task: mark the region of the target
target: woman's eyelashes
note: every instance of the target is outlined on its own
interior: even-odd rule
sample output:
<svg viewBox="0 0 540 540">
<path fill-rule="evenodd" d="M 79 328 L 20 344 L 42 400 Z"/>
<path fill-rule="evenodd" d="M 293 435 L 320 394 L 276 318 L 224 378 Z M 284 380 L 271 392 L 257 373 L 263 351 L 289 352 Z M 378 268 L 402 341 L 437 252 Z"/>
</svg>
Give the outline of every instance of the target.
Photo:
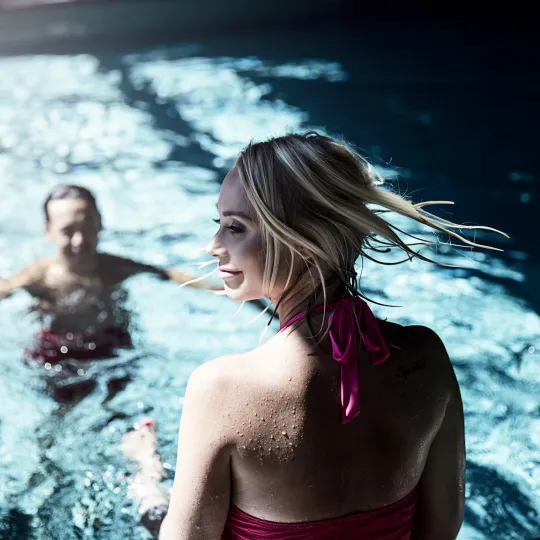
<svg viewBox="0 0 540 540">
<path fill-rule="evenodd" d="M 239 222 L 235 220 L 233 220 L 230 225 L 226 226 L 225 228 L 230 230 L 232 234 L 238 234 L 246 231 L 244 225 Z M 221 225 L 221 220 L 219 219 L 214 219 L 213 221 L 219 225 Z"/>
</svg>

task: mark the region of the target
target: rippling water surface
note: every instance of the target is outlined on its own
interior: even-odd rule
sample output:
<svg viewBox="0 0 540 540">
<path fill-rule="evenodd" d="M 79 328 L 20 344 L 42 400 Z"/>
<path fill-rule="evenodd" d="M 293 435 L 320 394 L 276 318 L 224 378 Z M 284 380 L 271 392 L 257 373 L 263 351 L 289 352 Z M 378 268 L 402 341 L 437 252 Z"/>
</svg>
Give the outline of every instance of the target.
<svg viewBox="0 0 540 540">
<path fill-rule="evenodd" d="M 200 251 L 214 232 L 215 205 L 221 180 L 239 150 L 250 140 L 313 127 L 350 138 L 365 149 L 393 185 L 419 199 L 448 198 L 458 201 L 457 218 L 504 227 L 513 223 L 522 232 L 538 193 L 538 180 L 526 166 L 516 167 L 508 150 L 507 167 L 491 185 L 464 157 L 481 151 L 493 133 L 479 126 L 485 111 L 479 106 L 468 131 L 452 111 L 453 103 L 479 93 L 473 59 L 464 63 L 448 54 L 446 69 L 430 67 L 428 53 L 399 52 L 401 60 L 388 65 L 389 51 L 364 48 L 355 53 L 330 44 L 326 51 L 291 38 L 283 43 L 275 38 L 262 40 L 186 45 L 126 54 L 3 57 L 0 62 L 0 273 L 4 276 L 52 250 L 44 241 L 41 204 L 49 189 L 60 183 L 79 183 L 94 190 L 105 221 L 101 249 L 165 267 L 190 268 L 205 257 Z M 145 413 L 158 418 L 162 455 L 174 470 L 178 422 L 188 375 L 196 366 L 224 352 L 244 351 L 257 345 L 264 321 L 250 322 L 258 312 L 222 299 L 141 276 L 126 283 L 137 346 L 116 358 L 85 366 L 83 377 L 98 381 L 95 390 L 77 405 L 66 409 L 52 400 L 46 392 L 48 378 L 60 376 L 52 369 L 30 367 L 22 361 L 22 353 L 39 324 L 28 312 L 30 298 L 21 292 L 1 304 L 0 314 L 0 537 L 5 538 L 65 539 L 72 538 L 118 539 L 146 537 L 143 529 L 136 526 L 137 513 L 126 497 L 126 476 L 133 468 L 120 457 L 117 446 L 122 434 Z M 440 333 L 452 357 L 462 389 L 466 416 L 468 464 L 466 521 L 460 539 L 525 539 L 540 535 L 538 520 L 540 489 L 540 369 L 538 365 L 540 322 L 534 303 L 538 263 L 523 236 L 506 241 L 480 236 L 505 249 L 505 254 L 456 252 L 443 245 L 436 256 L 446 263 L 460 264 L 462 269 L 443 269 L 417 261 L 396 267 L 365 264 L 362 273 L 362 288 L 372 299 L 398 307 L 377 307 L 377 314 L 405 324 L 426 324 Z M 109 400 L 111 380 L 126 388 Z M 507 96 L 507 106 L 521 111 L 517 96 Z M 469 172 L 463 177 L 456 173 L 456 158 Z M 459 158 L 452 153 L 456 145 L 464 151 Z M 501 107 L 501 117 L 511 114 Z"/>
</svg>

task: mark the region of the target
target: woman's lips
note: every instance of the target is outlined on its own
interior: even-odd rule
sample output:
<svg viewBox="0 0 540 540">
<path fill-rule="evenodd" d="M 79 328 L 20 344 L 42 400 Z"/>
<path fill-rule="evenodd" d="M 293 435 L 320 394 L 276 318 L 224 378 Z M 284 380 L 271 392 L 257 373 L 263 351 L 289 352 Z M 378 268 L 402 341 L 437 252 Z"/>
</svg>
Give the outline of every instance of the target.
<svg viewBox="0 0 540 540">
<path fill-rule="evenodd" d="M 242 272 L 233 270 L 218 268 L 219 272 L 219 277 L 223 279 L 224 280 L 233 278 L 238 276 L 243 273 Z"/>
</svg>

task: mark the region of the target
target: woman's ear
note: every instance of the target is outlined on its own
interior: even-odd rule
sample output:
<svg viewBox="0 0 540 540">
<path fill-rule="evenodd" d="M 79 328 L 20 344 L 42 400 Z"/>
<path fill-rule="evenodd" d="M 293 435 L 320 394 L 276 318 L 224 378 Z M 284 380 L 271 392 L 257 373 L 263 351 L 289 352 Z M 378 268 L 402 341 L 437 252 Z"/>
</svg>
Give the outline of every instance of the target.
<svg viewBox="0 0 540 540">
<path fill-rule="evenodd" d="M 297 251 L 303 259 L 308 260 L 313 260 L 314 258 L 313 253 L 308 249 L 302 246 L 297 246 Z"/>
</svg>

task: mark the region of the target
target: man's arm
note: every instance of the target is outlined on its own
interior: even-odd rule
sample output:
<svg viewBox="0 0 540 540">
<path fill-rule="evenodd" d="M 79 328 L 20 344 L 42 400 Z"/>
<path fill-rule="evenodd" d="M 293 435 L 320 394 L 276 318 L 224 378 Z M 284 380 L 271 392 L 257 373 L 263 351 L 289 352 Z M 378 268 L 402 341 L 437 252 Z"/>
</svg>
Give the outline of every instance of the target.
<svg viewBox="0 0 540 540">
<path fill-rule="evenodd" d="M 195 275 L 176 269 L 162 269 L 155 266 L 137 262 L 130 259 L 115 257 L 117 263 L 121 268 L 121 279 L 123 280 L 140 273 L 150 273 L 162 279 L 172 281 L 182 286 L 187 286 L 198 289 L 203 289 L 216 292 L 220 292 L 224 290 L 223 286 L 220 286 L 201 279 Z M 263 311 L 269 306 L 261 299 L 249 301 L 249 303 L 255 306 L 262 311 Z"/>
<path fill-rule="evenodd" d="M 441 425 L 430 448 L 425 467 L 418 485 L 418 503 L 411 540 L 455 540 L 462 525 L 465 502 L 465 444 L 463 407 L 458 383 L 454 371 L 443 344 L 434 332 L 429 331 L 429 335 L 425 336 L 426 341 L 432 343 L 433 360 L 441 363 L 449 384 L 449 398 Z"/>
<path fill-rule="evenodd" d="M 187 286 L 199 289 L 204 289 L 212 291 L 222 291 L 224 287 L 213 284 L 194 275 L 186 272 L 175 269 L 163 270 L 165 274 L 167 279 L 183 286 Z"/>
<path fill-rule="evenodd" d="M 221 540 L 229 509 L 231 485 L 231 454 L 234 443 L 231 438 L 227 407 L 223 406 L 231 392 L 227 377 L 218 365 L 223 359 L 217 361 L 209 362 L 200 367 L 191 375 L 187 388 L 181 417 L 176 468 L 169 509 L 160 529 L 159 540 Z"/>
<path fill-rule="evenodd" d="M 39 281 L 43 264 L 37 260 L 36 262 L 18 271 L 6 278 L 0 279 L 0 301 L 7 298 L 16 291 L 20 289 L 25 289 L 29 290 Z"/>
<path fill-rule="evenodd" d="M 165 280 L 169 280 L 181 285 L 199 289 L 204 289 L 212 291 L 221 291 L 223 288 L 204 280 L 202 280 L 196 275 L 175 269 L 164 269 L 148 264 L 142 263 L 129 259 L 125 258 L 108 256 L 110 261 L 120 270 L 121 279 L 123 280 L 140 273 L 148 273 Z"/>
</svg>

